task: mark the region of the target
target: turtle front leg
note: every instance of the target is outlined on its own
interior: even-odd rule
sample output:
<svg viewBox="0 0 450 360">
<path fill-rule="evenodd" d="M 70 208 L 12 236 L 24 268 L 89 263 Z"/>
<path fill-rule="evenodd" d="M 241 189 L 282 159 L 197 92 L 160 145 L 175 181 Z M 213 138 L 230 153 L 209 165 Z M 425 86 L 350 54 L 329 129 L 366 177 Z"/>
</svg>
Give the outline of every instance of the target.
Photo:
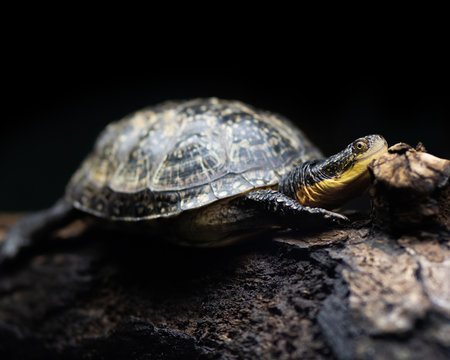
<svg viewBox="0 0 450 360">
<path fill-rule="evenodd" d="M 0 247 L 0 266 L 11 260 L 13 260 L 25 249 L 32 246 L 46 235 L 70 222 L 75 217 L 76 213 L 71 204 L 63 200 L 59 200 L 50 208 L 25 216 L 21 219 L 7 232 L 3 241 Z"/>
<path fill-rule="evenodd" d="M 317 226 L 335 224 L 340 224 L 350 221 L 347 217 L 338 213 L 321 208 L 304 206 L 297 201 L 276 190 L 270 189 L 260 189 L 248 193 L 238 199 L 242 206 L 251 206 L 260 209 L 266 213 L 273 215 L 274 220 L 288 227 L 297 228 L 313 227 Z"/>
<path fill-rule="evenodd" d="M 227 245 L 251 236 L 256 233 L 266 231 L 270 229 L 286 227 L 298 229 L 317 226 L 343 223 L 349 220 L 345 216 L 323 209 L 303 206 L 296 201 L 275 190 L 263 189 L 250 192 L 240 197 L 229 200 L 224 200 L 199 209 L 185 212 L 176 218 L 175 226 L 171 227 L 173 241 L 183 245 L 203 247 L 213 247 Z"/>
</svg>

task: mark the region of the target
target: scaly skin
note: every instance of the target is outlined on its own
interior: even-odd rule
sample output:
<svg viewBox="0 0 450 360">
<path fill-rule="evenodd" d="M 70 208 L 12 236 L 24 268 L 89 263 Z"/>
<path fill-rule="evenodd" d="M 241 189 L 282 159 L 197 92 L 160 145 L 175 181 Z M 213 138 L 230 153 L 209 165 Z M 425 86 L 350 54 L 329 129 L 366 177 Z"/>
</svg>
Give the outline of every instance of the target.
<svg viewBox="0 0 450 360">
<path fill-rule="evenodd" d="M 356 140 L 350 144 L 341 152 L 326 159 L 308 161 L 296 167 L 287 174 L 280 182 L 279 191 L 295 199 L 300 203 L 307 206 L 331 209 L 338 207 L 350 199 L 363 193 L 369 185 L 370 181 L 369 173 L 367 167 L 370 162 L 387 152 L 387 144 L 384 138 L 379 135 L 370 135 Z"/>
</svg>

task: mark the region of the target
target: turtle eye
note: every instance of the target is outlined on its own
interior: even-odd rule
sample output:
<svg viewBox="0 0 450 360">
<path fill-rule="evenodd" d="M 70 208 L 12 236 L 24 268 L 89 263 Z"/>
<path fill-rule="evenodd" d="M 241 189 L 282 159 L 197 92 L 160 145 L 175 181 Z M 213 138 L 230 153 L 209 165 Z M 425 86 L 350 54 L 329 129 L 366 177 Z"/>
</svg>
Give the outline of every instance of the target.
<svg viewBox="0 0 450 360">
<path fill-rule="evenodd" d="M 364 139 L 360 140 L 358 140 L 353 143 L 353 148 L 355 152 L 360 153 L 366 151 L 368 147 L 368 142 Z"/>
</svg>

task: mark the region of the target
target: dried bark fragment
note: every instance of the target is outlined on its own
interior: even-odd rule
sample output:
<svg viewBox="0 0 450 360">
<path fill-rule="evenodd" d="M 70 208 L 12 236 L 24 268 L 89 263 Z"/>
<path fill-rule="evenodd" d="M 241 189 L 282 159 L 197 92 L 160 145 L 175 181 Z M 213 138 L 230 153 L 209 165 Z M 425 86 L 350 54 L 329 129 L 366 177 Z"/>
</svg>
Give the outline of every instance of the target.
<svg viewBox="0 0 450 360">
<path fill-rule="evenodd" d="M 378 226 L 386 230 L 405 230 L 429 224 L 442 224 L 449 229 L 449 212 L 448 208 L 450 200 L 449 194 L 450 160 L 441 159 L 420 150 L 416 150 L 404 143 L 400 143 L 391 147 L 387 153 L 372 163 L 369 167 L 374 179 L 371 195 L 373 199 L 375 221 Z M 423 145 L 418 148 L 424 150 Z"/>
</svg>

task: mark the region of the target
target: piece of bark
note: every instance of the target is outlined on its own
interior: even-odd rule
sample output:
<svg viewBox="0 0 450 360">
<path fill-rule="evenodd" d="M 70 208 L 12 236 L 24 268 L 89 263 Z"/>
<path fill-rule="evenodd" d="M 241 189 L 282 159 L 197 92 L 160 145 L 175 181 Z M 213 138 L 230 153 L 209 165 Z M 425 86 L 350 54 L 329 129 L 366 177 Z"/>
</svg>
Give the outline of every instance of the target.
<svg viewBox="0 0 450 360">
<path fill-rule="evenodd" d="M 374 217 L 376 224 L 386 230 L 406 230 L 415 227 L 440 223 L 450 229 L 450 213 L 449 208 L 450 198 L 449 193 L 450 161 L 436 157 L 425 152 L 422 144 L 416 150 L 404 143 L 400 143 L 391 147 L 387 153 L 369 165 L 374 181 L 371 191 L 374 208 Z"/>
<path fill-rule="evenodd" d="M 395 218 L 381 214 L 383 209 L 375 209 L 376 228 L 372 226 L 369 216 L 353 213 L 351 225 L 343 228 L 301 233 L 288 231 L 277 235 L 269 235 L 234 247 L 214 249 L 186 249 L 156 241 L 149 235 L 145 237 L 88 229 L 78 222 L 57 233 L 52 242 L 14 267 L 0 272 L 0 359 L 15 359 L 252 359 L 448 359 L 450 354 L 450 237 L 447 228 L 435 223 L 413 221 L 414 229 L 390 231 Z M 421 200 L 431 197 L 437 201 L 440 209 L 448 207 L 448 200 L 432 191 Z M 12 224 L 16 219 L 4 213 L 0 218 L 0 228 Z M 406 152 L 391 152 L 394 162 L 405 157 Z M 395 197 L 386 196 L 390 207 L 395 206 Z M 383 196 L 382 188 L 378 187 L 374 196 Z M 374 172 L 375 184 L 381 178 Z M 448 189 L 447 185 L 439 188 L 442 193 Z"/>
</svg>

